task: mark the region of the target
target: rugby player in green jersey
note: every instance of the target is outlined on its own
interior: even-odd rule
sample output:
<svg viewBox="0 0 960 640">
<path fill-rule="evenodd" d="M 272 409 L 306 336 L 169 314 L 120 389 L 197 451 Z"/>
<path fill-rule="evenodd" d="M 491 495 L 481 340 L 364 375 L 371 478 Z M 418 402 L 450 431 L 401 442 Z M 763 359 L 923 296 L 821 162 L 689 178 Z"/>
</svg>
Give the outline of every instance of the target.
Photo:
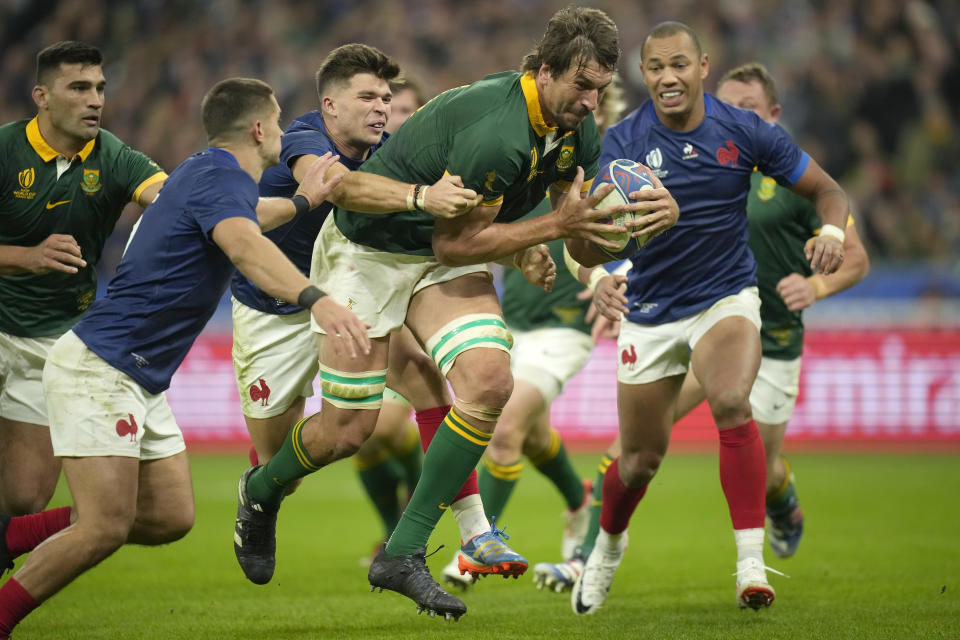
<svg viewBox="0 0 960 640">
<path fill-rule="evenodd" d="M 389 335 L 406 323 L 449 380 L 457 400 L 425 453 L 421 480 L 389 542 L 374 560 L 368 576 L 372 586 L 396 591 L 416 601 L 419 608 L 451 618 L 462 616 L 467 607 L 433 581 L 425 564 L 425 545 L 439 518 L 479 460 L 513 387 L 509 366 L 510 339 L 485 262 L 504 260 L 524 270 L 530 280 L 549 288 L 557 272 L 541 242 L 573 236 L 611 247 L 598 233 L 611 227 L 596 221 L 617 211 L 593 209 L 610 190 L 609 186 L 583 198 L 596 171 L 601 142 L 591 113 L 613 74 L 620 53 L 616 27 L 602 11 L 571 7 L 555 13 L 540 44 L 524 59 L 523 72 L 505 72 L 442 94 L 417 111 L 360 170 L 412 184 L 409 209 L 420 209 L 423 186 L 437 182 L 445 173 L 462 177 L 463 185 L 480 193 L 483 201 L 471 212 L 456 219 L 436 219 L 418 210 L 373 217 L 338 207 L 326 221 L 315 246 L 311 280 L 370 324 L 371 351 L 353 358 L 337 355 L 333 346 L 348 336 L 324 335 L 318 326 L 324 411 L 295 429 L 274 458 L 248 475 L 244 492 L 249 520 L 237 529 L 261 532 L 272 525 L 286 485 L 356 450 L 374 428 L 385 382 Z M 676 204 L 664 188 L 637 193 L 639 200 L 623 208 L 643 213 L 632 226 L 651 232 L 676 221 Z M 514 222 L 539 204 L 549 187 L 555 210 L 532 220 Z M 272 536 L 258 536 L 267 555 L 272 555 Z M 259 543 L 243 540 L 248 551 Z M 498 540 L 489 541 L 494 554 Z"/>
<path fill-rule="evenodd" d="M 9 514 L 33 513 L 44 508 L 53 493 L 61 467 L 53 455 L 40 376 L 49 350 L 58 337 L 73 326 L 95 298 L 97 286 L 96 268 L 105 242 L 126 204 L 132 201 L 144 207 L 154 200 L 167 174 L 147 156 L 134 150 L 100 127 L 106 87 L 100 50 L 80 42 L 64 41 L 45 48 L 37 56 L 37 83 L 31 93 L 39 111 L 34 119 L 12 122 L 0 127 L 0 299 L 4 300 L 0 308 L 0 511 Z"/>
<path fill-rule="evenodd" d="M 514 338 L 511 356 L 514 390 L 501 416 L 480 466 L 479 481 L 481 496 L 488 518 L 500 518 L 521 475 L 524 456 L 555 486 L 566 507 L 563 515 L 566 523 L 562 538 L 562 557 L 569 560 L 586 535 L 593 502 L 591 481 L 582 479 L 572 465 L 560 435 L 550 424 L 550 406 L 565 384 L 580 371 L 587 361 L 594 345 L 597 313 L 590 308 L 589 291 L 565 268 L 559 268 L 552 291 L 548 293 L 528 283 L 518 271 L 505 272 L 501 300 L 505 321 Z M 625 107 L 617 76 L 604 93 L 594 114 L 599 132 L 619 119 Z M 442 570 L 445 581 L 467 588 L 473 583 L 473 576 L 460 574 L 456 553 L 454 559 Z M 548 242 L 552 258 L 560 265 L 564 260 L 563 240 Z M 526 217 L 541 215 L 551 210 L 549 198 Z M 540 583 L 535 566 L 534 579 Z"/>
</svg>

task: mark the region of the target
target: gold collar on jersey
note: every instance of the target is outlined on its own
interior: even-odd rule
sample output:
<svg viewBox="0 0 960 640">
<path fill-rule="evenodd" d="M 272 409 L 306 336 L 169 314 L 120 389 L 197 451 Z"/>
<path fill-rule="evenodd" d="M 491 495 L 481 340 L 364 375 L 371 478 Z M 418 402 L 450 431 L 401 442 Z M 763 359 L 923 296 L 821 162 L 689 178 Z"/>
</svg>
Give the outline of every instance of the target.
<svg viewBox="0 0 960 640">
<path fill-rule="evenodd" d="M 38 118 L 34 117 L 26 126 L 26 135 L 29 143 L 44 162 L 48 162 L 62 155 L 53 149 L 45 140 L 42 136 L 39 129 Z M 96 139 L 92 139 L 86 144 L 77 155 L 78 155 L 83 163 L 91 153 L 95 145 Z"/>
</svg>

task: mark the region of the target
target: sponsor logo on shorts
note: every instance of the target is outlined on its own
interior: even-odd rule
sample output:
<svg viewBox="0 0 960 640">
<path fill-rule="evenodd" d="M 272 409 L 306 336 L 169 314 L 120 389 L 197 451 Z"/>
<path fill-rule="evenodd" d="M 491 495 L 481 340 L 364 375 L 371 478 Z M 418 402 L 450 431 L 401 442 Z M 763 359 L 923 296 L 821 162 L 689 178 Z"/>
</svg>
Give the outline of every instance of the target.
<svg viewBox="0 0 960 640">
<path fill-rule="evenodd" d="M 634 345 L 630 345 L 628 349 L 624 349 L 621 354 L 621 360 L 624 366 L 630 369 L 633 369 L 637 360 L 637 356 Z"/>
<path fill-rule="evenodd" d="M 261 406 L 267 406 L 271 390 L 263 378 L 259 378 L 258 382 L 260 386 L 259 387 L 255 384 L 251 386 L 249 392 L 251 399 L 255 402 L 259 401 Z"/>
<path fill-rule="evenodd" d="M 354 307 L 352 306 L 357 303 L 357 301 L 351 297 L 348 297 L 346 307 L 349 311 L 350 310 Z"/>
<path fill-rule="evenodd" d="M 149 364 L 149 360 L 138 354 L 134 352 L 129 353 L 134 359 L 138 368 L 141 368 Z"/>
<path fill-rule="evenodd" d="M 138 426 L 132 413 L 128 413 L 129 420 L 119 419 L 116 424 L 116 433 L 121 437 L 130 436 L 130 442 L 136 442 L 136 435 L 138 430 Z"/>
<path fill-rule="evenodd" d="M 449 505 L 447 505 L 444 503 L 440 503 L 438 506 L 438 508 L 442 511 L 447 510 L 449 509 Z"/>
</svg>

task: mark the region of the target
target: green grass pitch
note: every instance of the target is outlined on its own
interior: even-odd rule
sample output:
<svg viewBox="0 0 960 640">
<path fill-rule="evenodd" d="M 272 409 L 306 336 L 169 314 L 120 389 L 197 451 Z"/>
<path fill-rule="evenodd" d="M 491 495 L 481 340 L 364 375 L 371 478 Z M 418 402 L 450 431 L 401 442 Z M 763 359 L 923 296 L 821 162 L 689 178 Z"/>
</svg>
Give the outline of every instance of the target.
<svg viewBox="0 0 960 640">
<path fill-rule="evenodd" d="M 792 576 L 788 579 L 770 574 L 778 599 L 768 611 L 739 611 L 735 605 L 733 536 L 718 479 L 716 455 L 676 454 L 669 456 L 630 525 L 631 542 L 604 609 L 598 615 L 580 618 L 571 613 L 568 595 L 536 591 L 528 574 L 515 581 L 489 577 L 464 596 L 469 612 L 457 623 L 417 616 L 414 603 L 394 593 L 370 593 L 360 558 L 369 554 L 380 532 L 373 511 L 363 498 L 350 462 L 341 462 L 308 478 L 303 487 L 286 501 L 278 519 L 278 570 L 271 584 L 258 587 L 245 581 L 231 550 L 236 483 L 245 463 L 244 454 L 191 456 L 198 518 L 194 529 L 184 540 L 162 548 L 125 547 L 36 610 L 17 628 L 14 638 L 83 640 L 96 638 L 193 639 L 387 638 L 592 639 L 621 638 L 960 638 L 960 460 L 956 455 L 800 454 L 791 457 L 806 518 L 805 538 L 796 557 L 781 561 L 766 549 L 766 563 Z M 560 498 L 529 465 L 503 518 L 511 545 L 533 562 L 557 560 L 562 523 Z M 454 522 L 445 515 L 429 547 L 447 546 L 428 561 L 436 577 L 458 543 Z M 573 457 L 582 473 L 592 476 L 598 456 L 582 454 Z M 62 484 L 52 504 L 68 504 L 69 497 Z"/>
</svg>

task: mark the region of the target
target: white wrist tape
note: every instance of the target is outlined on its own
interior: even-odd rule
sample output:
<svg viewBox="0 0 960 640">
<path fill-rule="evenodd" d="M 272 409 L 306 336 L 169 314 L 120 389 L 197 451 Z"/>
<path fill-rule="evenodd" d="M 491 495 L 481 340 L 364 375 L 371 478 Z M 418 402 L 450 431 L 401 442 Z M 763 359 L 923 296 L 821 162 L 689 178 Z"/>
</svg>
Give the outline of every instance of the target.
<svg viewBox="0 0 960 640">
<path fill-rule="evenodd" d="M 820 234 L 822 236 L 835 238 L 843 243 L 845 239 L 845 232 L 840 228 L 831 224 L 825 224 L 821 227 Z"/>
<path fill-rule="evenodd" d="M 609 275 L 610 275 L 603 266 L 598 266 L 591 272 L 587 286 L 592 291 L 596 291 L 596 288 L 600 280 Z"/>
</svg>

